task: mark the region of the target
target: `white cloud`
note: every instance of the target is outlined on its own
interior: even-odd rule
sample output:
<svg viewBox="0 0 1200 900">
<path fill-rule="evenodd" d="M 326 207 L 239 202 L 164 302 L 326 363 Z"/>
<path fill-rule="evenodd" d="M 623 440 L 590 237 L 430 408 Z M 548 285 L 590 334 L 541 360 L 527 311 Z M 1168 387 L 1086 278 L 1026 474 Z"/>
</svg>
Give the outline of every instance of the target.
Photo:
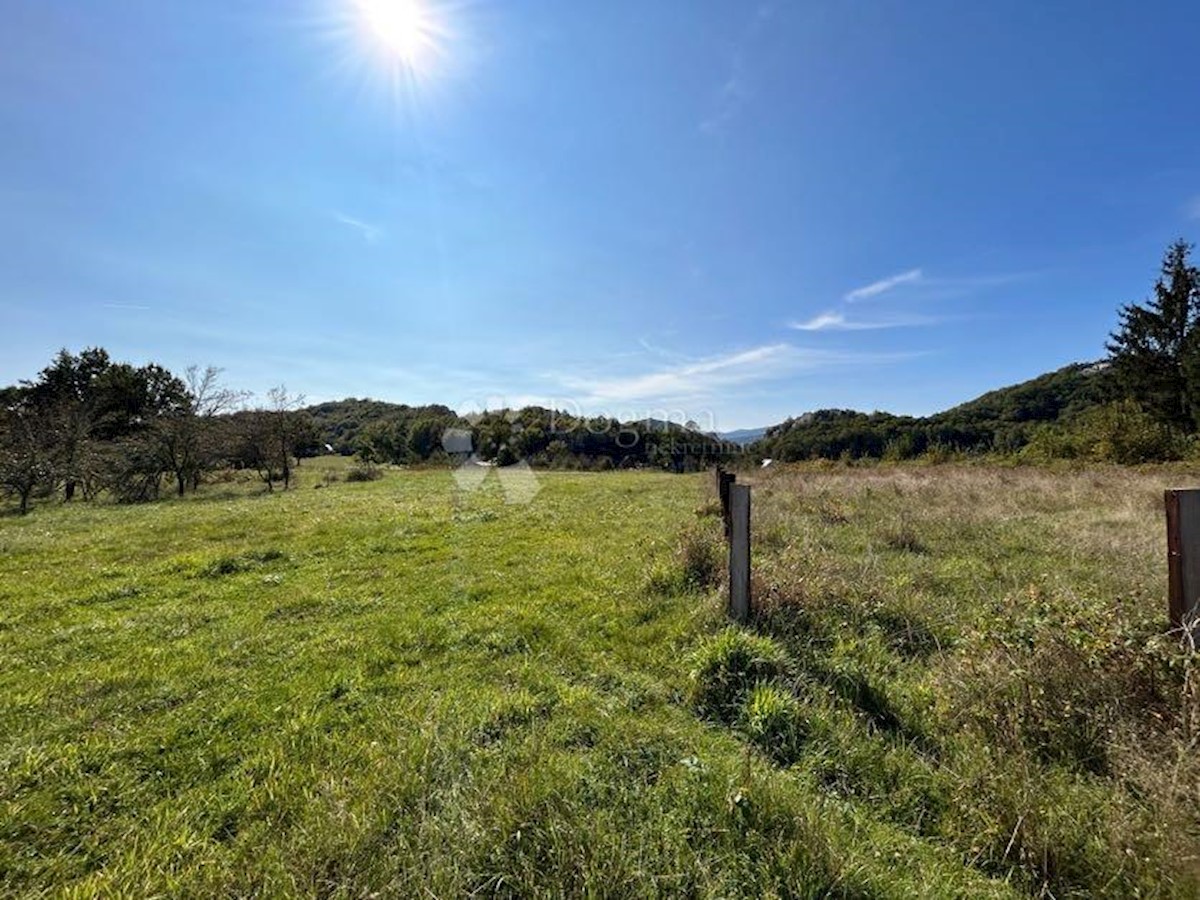
<svg viewBox="0 0 1200 900">
<path fill-rule="evenodd" d="M 848 292 L 844 297 L 845 302 L 852 303 L 878 296 L 903 285 L 916 283 L 921 281 L 923 277 L 922 269 L 917 268 L 884 278 Z"/>
<path fill-rule="evenodd" d="M 864 354 L 799 348 L 783 342 L 662 368 L 651 372 L 619 377 L 585 379 L 574 375 L 561 377 L 562 383 L 580 395 L 576 398 L 582 403 L 657 402 L 712 398 L 741 385 L 772 380 L 805 371 L 812 371 L 850 364 L 884 363 L 910 358 L 913 354 Z"/>
<path fill-rule="evenodd" d="M 336 221 L 359 232 L 367 243 L 374 244 L 382 237 L 383 230 L 377 226 L 336 211 L 333 215 Z"/>
<path fill-rule="evenodd" d="M 1191 198 L 1186 207 L 1186 214 L 1189 219 L 1196 220 L 1200 220 L 1200 194 Z"/>
<path fill-rule="evenodd" d="M 821 314 L 807 321 L 789 323 L 789 327 L 796 330 L 815 332 L 820 331 L 850 331 L 873 330 L 931 325 L 944 321 L 937 317 L 916 315 L 908 316 L 900 316 L 869 320 L 848 320 L 844 314 L 834 311 L 830 311 Z"/>
<path fill-rule="evenodd" d="M 846 323 L 845 316 L 839 312 L 829 311 L 818 315 L 805 322 L 795 322 L 789 323 L 789 327 L 796 330 L 809 331 L 836 330 L 844 328 Z"/>
</svg>

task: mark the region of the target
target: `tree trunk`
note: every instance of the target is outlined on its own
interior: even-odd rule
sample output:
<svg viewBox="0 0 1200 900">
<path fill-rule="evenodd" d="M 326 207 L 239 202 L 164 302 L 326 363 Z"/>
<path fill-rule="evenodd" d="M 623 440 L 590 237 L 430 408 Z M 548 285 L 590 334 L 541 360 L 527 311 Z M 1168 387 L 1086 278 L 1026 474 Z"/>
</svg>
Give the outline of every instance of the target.
<svg viewBox="0 0 1200 900">
<path fill-rule="evenodd" d="M 186 479 L 184 473 L 181 471 L 176 472 L 177 490 L 178 496 L 183 497 L 185 493 L 186 485 Z"/>
<path fill-rule="evenodd" d="M 74 496 L 76 488 L 76 482 L 73 480 L 69 480 L 65 483 L 64 492 L 64 502 L 70 502 Z"/>
</svg>

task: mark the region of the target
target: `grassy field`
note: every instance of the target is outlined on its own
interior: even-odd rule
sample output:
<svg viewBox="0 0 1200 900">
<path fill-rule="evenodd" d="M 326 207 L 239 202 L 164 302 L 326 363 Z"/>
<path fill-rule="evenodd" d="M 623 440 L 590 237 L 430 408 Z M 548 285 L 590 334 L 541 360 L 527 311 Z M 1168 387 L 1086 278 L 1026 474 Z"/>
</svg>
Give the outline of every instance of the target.
<svg viewBox="0 0 1200 900">
<path fill-rule="evenodd" d="M 1163 637 L 1161 488 L 1180 476 L 1112 470 L 1072 473 L 962 467 L 796 470 L 755 477 L 755 588 L 763 613 L 748 632 L 726 630 L 721 613 L 719 527 L 707 477 L 632 473 L 539 475 L 542 490 L 529 505 L 508 505 L 495 479 L 462 493 L 446 471 L 390 471 L 380 482 L 346 483 L 306 461 L 297 490 L 267 495 L 248 484 L 211 485 L 194 498 L 142 506 L 40 506 L 29 517 L 0 517 L 0 890 L 10 895 L 630 896 L 1194 895 L 1200 788 L 1194 658 Z"/>
</svg>

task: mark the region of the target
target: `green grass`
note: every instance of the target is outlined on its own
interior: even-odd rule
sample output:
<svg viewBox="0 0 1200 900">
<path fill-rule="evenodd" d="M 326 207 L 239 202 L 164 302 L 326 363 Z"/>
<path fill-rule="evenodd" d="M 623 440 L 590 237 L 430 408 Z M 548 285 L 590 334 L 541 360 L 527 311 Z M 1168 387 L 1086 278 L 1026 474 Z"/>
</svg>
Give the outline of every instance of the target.
<svg viewBox="0 0 1200 900">
<path fill-rule="evenodd" d="M 251 484 L 211 485 L 194 498 L 142 506 L 42 505 L 29 516 L 0 518 L 0 890 L 9 895 L 121 895 L 520 896 L 1011 896 L 1053 885 L 1056 893 L 1156 891 L 1146 868 L 1163 850 L 1148 838 L 1088 882 L 1069 865 L 1106 859 L 1110 835 L 1094 832 L 1124 810 L 1132 829 L 1166 801 L 1112 788 L 1113 770 L 1097 775 L 1072 757 L 1023 750 L 1026 733 L 990 738 L 988 714 L 1006 705 L 972 694 L 995 675 L 983 651 L 1048 626 L 1020 615 L 998 636 L 989 629 L 998 611 L 1033 608 L 1029 585 L 1087 617 L 1111 608 L 1156 612 L 1155 517 L 1097 488 L 1055 501 L 1029 489 L 1030 510 L 989 507 L 969 523 L 911 489 L 903 469 L 876 480 L 841 471 L 756 488 L 756 586 L 765 611 L 750 658 L 776 661 L 710 719 L 698 699 L 704 671 L 726 671 L 739 657 L 720 616 L 718 530 L 705 478 L 640 473 L 544 474 L 534 503 L 509 506 L 494 479 L 464 495 L 445 471 L 389 471 L 380 482 L 348 483 L 306 461 L 297 490 L 267 495 Z M 1060 869 L 1040 881 L 1026 822 L 1059 796 L 1061 814 L 1043 833 L 1062 846 Z M 1096 520 L 1076 543 L 1062 544 L 1054 523 L 1086 515 Z M 1158 892 L 1185 892 L 1184 862 L 1159 878 Z M 1130 557 L 1114 559 L 1102 539 L 1134 533 Z"/>
</svg>

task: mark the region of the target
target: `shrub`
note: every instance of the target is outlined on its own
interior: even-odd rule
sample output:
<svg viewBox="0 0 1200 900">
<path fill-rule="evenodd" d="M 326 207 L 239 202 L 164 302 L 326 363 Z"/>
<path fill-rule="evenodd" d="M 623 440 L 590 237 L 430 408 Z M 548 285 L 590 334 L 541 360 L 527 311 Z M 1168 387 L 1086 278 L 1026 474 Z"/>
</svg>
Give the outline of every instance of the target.
<svg viewBox="0 0 1200 900">
<path fill-rule="evenodd" d="M 1180 459 L 1188 453 L 1187 438 L 1175 429 L 1158 422 L 1130 399 L 1090 409 L 1066 426 L 1048 425 L 1038 429 L 1022 454 L 1024 458 L 1037 462 L 1055 459 L 1085 459 L 1122 464 L 1134 464 L 1155 461 Z"/>
<path fill-rule="evenodd" d="M 799 756 L 808 731 L 808 724 L 801 705 L 793 694 L 774 684 L 760 683 L 751 690 L 742 712 L 742 726 L 748 738 L 776 762 L 787 764 L 795 761 Z"/>
<path fill-rule="evenodd" d="M 1184 453 L 1185 441 L 1177 431 L 1158 422 L 1140 409 L 1136 403 L 1126 400 L 1090 410 L 1082 418 L 1081 427 L 1092 443 L 1092 456 L 1099 460 L 1128 464 L 1180 458 Z"/>
<path fill-rule="evenodd" d="M 381 468 L 370 462 L 360 462 L 349 469 L 346 474 L 345 479 L 348 482 L 364 482 L 376 480 L 382 477 L 383 473 Z"/>
<path fill-rule="evenodd" d="M 747 695 L 755 686 L 780 676 L 786 670 L 786 656 L 781 646 L 771 639 L 730 628 L 703 643 L 692 656 L 691 685 L 691 699 L 701 716 L 729 724 L 737 719 L 740 705 Z"/>
</svg>

